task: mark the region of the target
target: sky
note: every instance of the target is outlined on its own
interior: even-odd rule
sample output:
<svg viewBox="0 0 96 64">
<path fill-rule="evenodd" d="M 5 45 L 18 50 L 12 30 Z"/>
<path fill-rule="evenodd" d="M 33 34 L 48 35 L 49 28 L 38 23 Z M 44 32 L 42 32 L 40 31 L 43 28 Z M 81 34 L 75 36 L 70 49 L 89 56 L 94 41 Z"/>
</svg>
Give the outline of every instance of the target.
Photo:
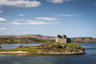
<svg viewBox="0 0 96 64">
<path fill-rule="evenodd" d="M 55 36 L 59 34 L 64 35 L 62 34 L 66 34 L 69 37 L 96 37 L 96 0 L 0 0 L 0 35 L 16 35 L 33 34 L 39 34 L 44 35 Z"/>
</svg>

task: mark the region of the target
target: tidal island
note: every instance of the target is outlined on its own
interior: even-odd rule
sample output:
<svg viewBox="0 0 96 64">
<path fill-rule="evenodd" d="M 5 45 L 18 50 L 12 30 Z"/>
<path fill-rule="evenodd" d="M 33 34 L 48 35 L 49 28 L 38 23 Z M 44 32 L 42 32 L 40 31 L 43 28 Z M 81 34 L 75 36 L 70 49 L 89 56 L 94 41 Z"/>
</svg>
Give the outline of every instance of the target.
<svg viewBox="0 0 96 64">
<path fill-rule="evenodd" d="M 20 46 L 15 49 L 2 49 L 0 50 L 0 54 L 27 54 L 31 55 L 29 54 L 42 55 L 79 55 L 77 54 L 81 55 L 79 54 L 85 54 L 85 52 L 84 48 L 79 45 L 75 43 L 71 43 L 71 41 L 69 37 L 68 39 L 66 35 L 60 36 L 59 34 L 56 38 L 55 42 L 51 43 L 44 44 L 37 46 Z"/>
</svg>

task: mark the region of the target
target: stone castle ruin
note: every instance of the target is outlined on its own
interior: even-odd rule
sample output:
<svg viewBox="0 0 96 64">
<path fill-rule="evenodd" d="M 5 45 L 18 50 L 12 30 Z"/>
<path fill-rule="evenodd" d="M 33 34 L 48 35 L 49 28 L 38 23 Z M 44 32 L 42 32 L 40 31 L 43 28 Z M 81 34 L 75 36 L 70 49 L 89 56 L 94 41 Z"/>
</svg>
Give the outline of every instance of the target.
<svg viewBox="0 0 96 64">
<path fill-rule="evenodd" d="M 55 42 L 66 43 L 71 43 L 71 41 L 69 37 L 68 39 L 66 35 L 61 35 L 63 36 L 58 35 L 56 38 Z"/>
</svg>

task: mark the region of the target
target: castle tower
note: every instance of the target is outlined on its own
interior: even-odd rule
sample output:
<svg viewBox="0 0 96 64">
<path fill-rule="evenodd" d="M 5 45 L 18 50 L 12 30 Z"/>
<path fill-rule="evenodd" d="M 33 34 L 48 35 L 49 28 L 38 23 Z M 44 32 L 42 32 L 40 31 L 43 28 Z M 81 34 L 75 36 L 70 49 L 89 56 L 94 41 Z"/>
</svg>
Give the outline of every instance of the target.
<svg viewBox="0 0 96 64">
<path fill-rule="evenodd" d="M 67 38 L 67 36 L 66 35 L 62 35 L 62 38 Z"/>
<path fill-rule="evenodd" d="M 67 43 L 67 36 L 66 35 L 62 35 L 62 36 L 59 35 L 57 36 L 55 41 L 58 42 L 63 43 Z"/>
</svg>

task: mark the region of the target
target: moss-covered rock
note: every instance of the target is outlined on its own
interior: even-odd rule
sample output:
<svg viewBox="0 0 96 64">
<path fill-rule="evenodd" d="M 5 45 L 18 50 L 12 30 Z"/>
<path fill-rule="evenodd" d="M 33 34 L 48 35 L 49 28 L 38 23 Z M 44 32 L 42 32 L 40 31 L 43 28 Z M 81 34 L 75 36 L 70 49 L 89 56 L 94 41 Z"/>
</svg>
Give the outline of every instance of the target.
<svg viewBox="0 0 96 64">
<path fill-rule="evenodd" d="M 40 48 L 43 49 L 44 49 L 44 54 L 45 52 L 49 54 L 49 53 L 54 54 L 74 54 L 81 53 L 85 53 L 84 48 L 83 49 L 80 45 L 73 43 L 63 43 L 56 42 L 49 44 L 45 45 L 41 45 Z"/>
</svg>

